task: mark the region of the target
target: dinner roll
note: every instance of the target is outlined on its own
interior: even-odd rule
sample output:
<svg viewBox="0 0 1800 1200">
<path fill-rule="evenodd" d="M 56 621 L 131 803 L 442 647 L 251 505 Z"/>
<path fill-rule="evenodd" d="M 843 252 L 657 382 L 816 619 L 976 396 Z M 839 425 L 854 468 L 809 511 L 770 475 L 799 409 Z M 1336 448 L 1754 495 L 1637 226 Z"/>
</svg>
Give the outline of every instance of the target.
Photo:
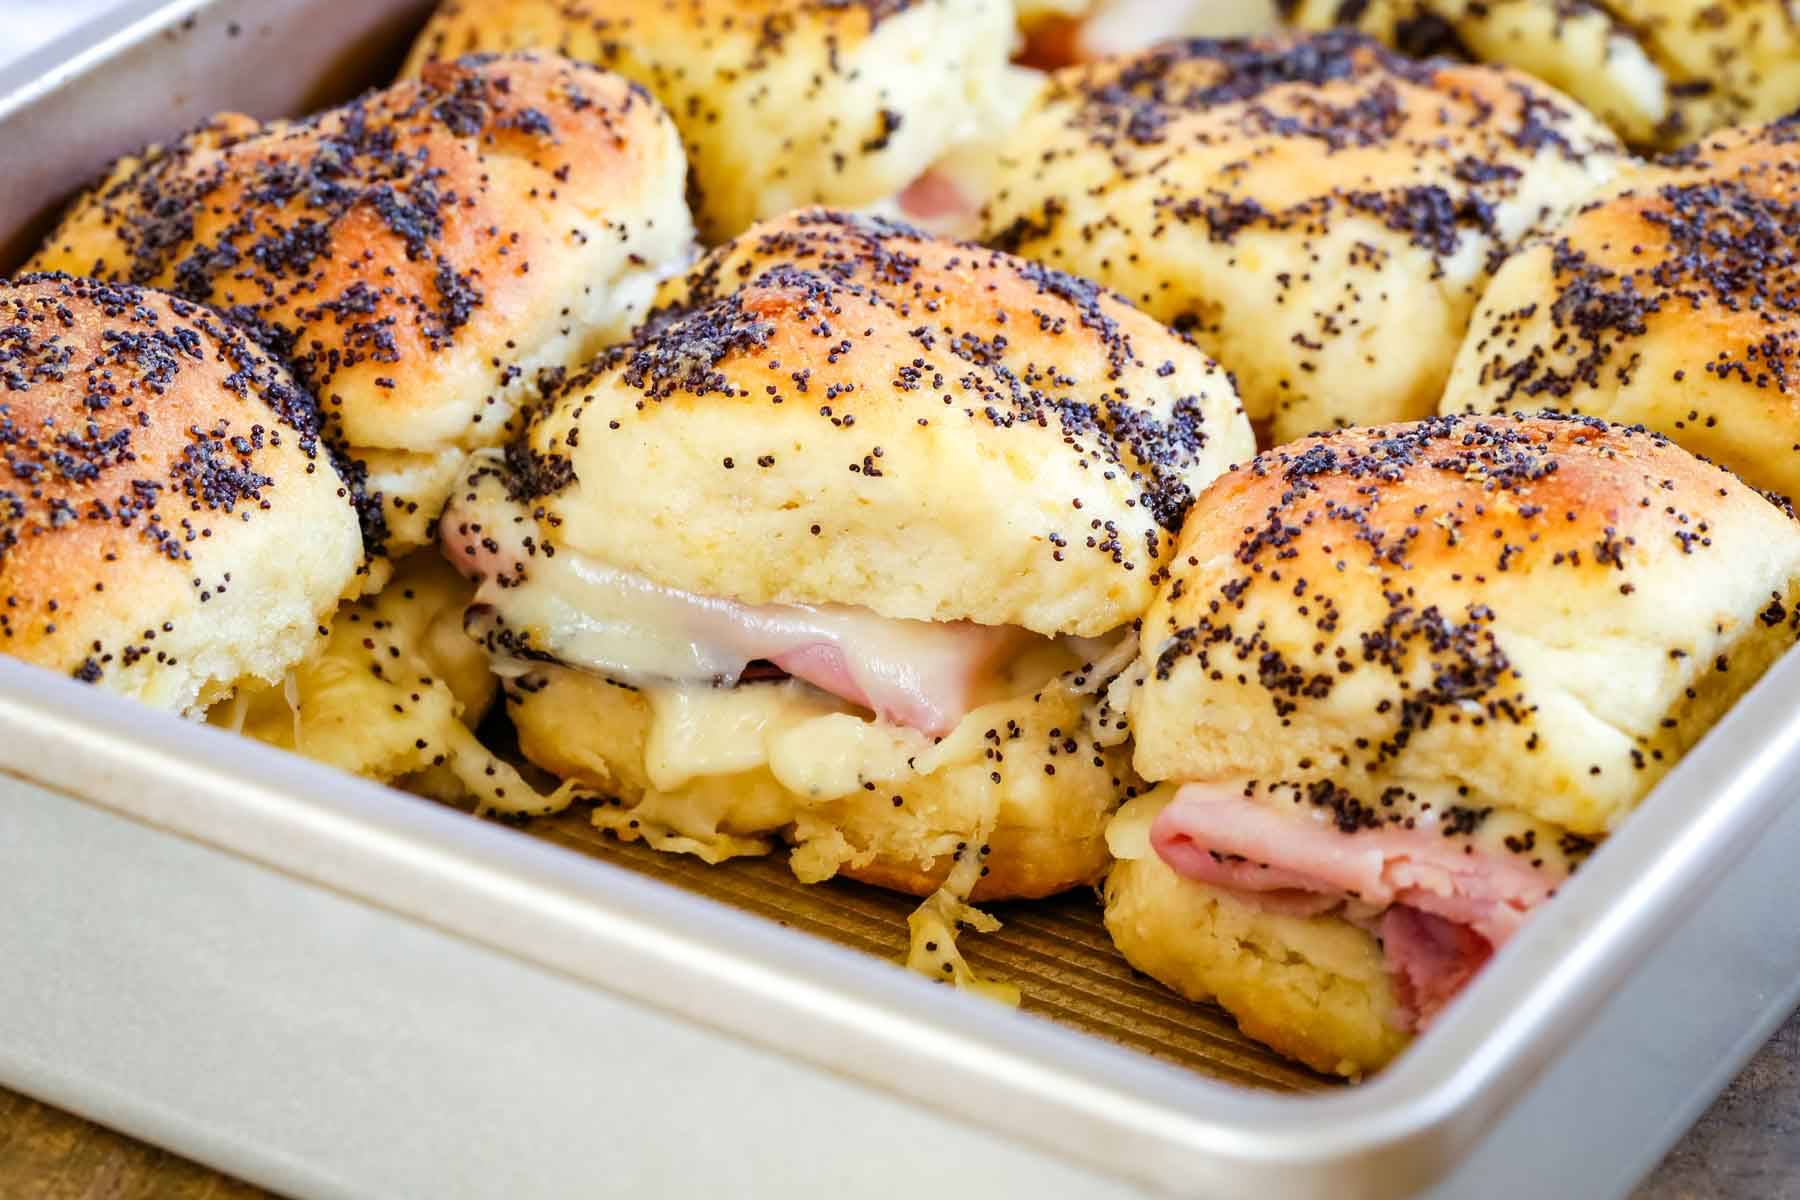
<svg viewBox="0 0 1800 1200">
<path fill-rule="evenodd" d="M 1190 513 L 1171 578 L 1144 619 L 1139 679 L 1122 681 L 1140 776 L 1167 784 L 1120 813 L 1108 835 L 1115 854 L 1131 863 L 1108 884 L 1108 923 L 1128 959 L 1193 997 L 1216 996 L 1254 1035 L 1322 1070 L 1354 1074 L 1378 1067 L 1455 992 L 1782 652 L 1800 629 L 1800 529 L 1790 511 L 1655 433 L 1546 413 L 1535 417 L 1439 417 L 1415 424 L 1337 432 L 1274 450 L 1217 481 Z"/>
<path fill-rule="evenodd" d="M 1414 54 L 1451 53 L 1518 68 L 1574 96 L 1634 145 L 1677 146 L 1725 125 L 1770 120 L 1800 104 L 1800 30 L 1788 0 L 1606 0 L 1374 0 L 1347 5 L 1342 0 L 1286 0 L 1292 20 L 1304 27 L 1318 29 L 1348 23 Z"/>
<path fill-rule="evenodd" d="M 1544 405 L 1650 427 L 1733 469 L 1752 483 L 1790 497 L 1800 496 L 1800 186 L 1800 124 L 1785 122 L 1770 127 L 1725 130 L 1677 155 L 1628 170 L 1602 195 L 1518 253 L 1499 270 L 1476 311 L 1443 400 L 1444 411 L 1495 411 Z"/>
<path fill-rule="evenodd" d="M 1390 421 L 1434 412 L 1471 308 L 1493 265 L 1531 226 L 1571 204 L 1612 172 L 1618 147 L 1604 127 L 1555 93 L 1514 72 L 1404 60 L 1362 36 L 1340 32 L 1316 36 L 1171 42 L 1138 56 L 1060 70 L 1001 157 L 982 223 L 991 244 L 1098 280 L 1193 338 L 1234 372 L 1251 419 L 1270 423 L 1276 442 L 1335 425 Z"/>
<path fill-rule="evenodd" d="M 1254 449 L 1228 375 L 1202 354 L 1098 286 L 993 250 L 933 239 L 886 220 L 812 209 L 757 226 L 670 285 L 653 321 L 565 385 L 528 432 L 529 455 L 550 484 L 541 499 L 559 545 L 689 592 L 761 603 L 860 605 L 886 617 L 1020 626 L 1041 634 L 1104 635 L 1143 612 L 1193 496 L 1229 464 L 1249 458 Z"/>
<path fill-rule="evenodd" d="M 1012 11 L 1004 0 L 488 0 L 445 0 L 415 44 L 406 73 L 416 73 L 432 62 L 475 51 L 545 48 L 603 66 L 643 84 L 665 104 L 681 129 L 692 168 L 691 197 L 701 234 L 711 244 L 733 237 L 753 222 L 812 202 L 855 207 L 881 202 L 906 188 L 948 150 L 985 135 L 1007 103 Z"/>
<path fill-rule="evenodd" d="M 660 277 L 684 262 L 693 236 L 682 197 L 686 167 L 676 132 L 661 108 L 628 81 L 570 62 L 521 56 L 431 66 L 421 77 L 304 120 L 267 122 L 229 113 L 174 142 L 121 160 L 106 179 L 76 202 L 32 264 L 161 287 L 218 307 L 292 365 L 301 382 L 318 395 L 332 437 L 344 444 L 367 493 L 365 531 L 372 552 L 394 554 L 424 543 L 467 449 L 499 442 L 517 405 L 532 395 L 539 374 L 579 362 L 640 318 Z"/>
<path fill-rule="evenodd" d="M 0 651 L 182 714 L 200 710 L 243 680 L 277 680 L 319 640 L 319 623 L 353 584 L 363 551 L 345 486 L 320 447 L 318 408 L 281 368 L 210 310 L 147 289 L 56 275 L 33 275 L 0 284 L 0 452 Z"/>
<path fill-rule="evenodd" d="M 1095 881 L 1105 866 L 1103 819 L 1133 787 L 1121 723 L 1095 695 L 1131 659 L 1131 625 L 1149 603 L 1195 493 L 1253 446 L 1228 377 L 1198 350 L 1096 286 L 983 247 L 936 240 L 879 218 L 812 209 L 759 225 L 702 260 L 629 343 L 607 352 L 548 401 L 519 444 L 475 459 L 441 526 L 445 552 L 481 584 L 469 623 L 497 657 L 525 755 L 558 775 L 613 799 L 594 814 L 602 828 L 715 860 L 790 840 L 801 879 L 843 874 L 923 895 L 946 880 L 959 850 L 982 857 L 975 897 L 1036 896 Z"/>
</svg>

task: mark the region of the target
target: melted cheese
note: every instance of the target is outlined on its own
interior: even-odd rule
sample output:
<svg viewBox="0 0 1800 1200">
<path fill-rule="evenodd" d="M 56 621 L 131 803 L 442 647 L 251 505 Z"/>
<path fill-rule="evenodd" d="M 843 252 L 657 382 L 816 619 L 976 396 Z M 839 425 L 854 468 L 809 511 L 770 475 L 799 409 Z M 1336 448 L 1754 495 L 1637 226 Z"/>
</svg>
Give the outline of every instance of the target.
<svg viewBox="0 0 1800 1200">
<path fill-rule="evenodd" d="M 782 683 L 723 689 L 700 685 L 673 685 L 642 689 L 654 713 L 645 748 L 645 766 L 651 785 L 660 790 L 673 790 L 698 777 L 736 775 L 769 764 L 775 747 L 839 709 L 828 697 L 804 685 Z"/>
<path fill-rule="evenodd" d="M 434 555 L 419 554 L 401 563 L 391 584 L 376 594 L 343 605 L 319 651 L 288 673 L 281 685 L 245 686 L 210 714 L 213 724 L 367 778 L 474 801 L 481 812 L 539 816 L 567 806 L 575 791 L 569 784 L 548 797 L 538 794 L 516 769 L 484 748 L 469 729 L 491 701 L 494 686 L 480 651 L 461 633 L 459 617 L 467 586 Z"/>
<path fill-rule="evenodd" d="M 980 875 L 980 857 L 972 848 L 985 844 L 988 830 L 981 829 L 967 851 L 956 854 L 956 862 L 943 885 L 908 916 L 909 948 L 906 963 L 909 969 L 936 980 L 1016 1008 L 1022 999 L 1017 985 L 983 977 L 967 962 L 957 942 L 959 934 L 966 928 L 982 933 L 996 932 L 1003 926 L 996 918 L 970 905 L 966 900 Z"/>
<path fill-rule="evenodd" d="M 1157 816 L 1173 796 L 1175 788 L 1164 786 L 1126 802 L 1113 817 L 1107 826 L 1106 835 L 1109 850 L 1115 859 L 1127 861 L 1149 858 L 1152 854 L 1150 832 Z"/>
</svg>

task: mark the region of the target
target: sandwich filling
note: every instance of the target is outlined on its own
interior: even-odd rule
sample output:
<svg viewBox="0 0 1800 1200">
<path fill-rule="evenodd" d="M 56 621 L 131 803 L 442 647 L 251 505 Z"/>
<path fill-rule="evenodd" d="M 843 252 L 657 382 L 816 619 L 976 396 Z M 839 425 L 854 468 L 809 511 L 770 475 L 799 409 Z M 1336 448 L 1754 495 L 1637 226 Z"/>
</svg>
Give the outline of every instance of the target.
<svg viewBox="0 0 1800 1200">
<path fill-rule="evenodd" d="M 1052 640 L 1020 628 L 894 618 L 851 605 L 757 604 L 687 592 L 536 539 L 537 521 L 507 493 L 497 454 L 489 469 L 477 469 L 439 522 L 446 555 L 479 587 L 465 624 L 486 647 L 499 674 L 519 676 L 544 663 L 571 667 L 635 689 L 726 689 L 744 682 L 796 678 L 887 723 L 936 739 L 950 734 L 969 712 L 1015 686 L 1006 667 Z"/>
<path fill-rule="evenodd" d="M 1334 917 L 1349 921 L 1379 940 L 1395 996 L 1395 1023 L 1408 1033 L 1424 1029 L 1569 874 L 1572 855 L 1586 850 L 1586 840 L 1564 836 L 1517 814 L 1450 808 L 1435 814 L 1427 803 L 1398 820 L 1344 821 L 1329 807 L 1306 804 L 1308 788 L 1191 783 L 1180 786 L 1148 823 L 1147 848 L 1178 874 L 1269 912 L 1299 918 Z M 1295 804 L 1277 804 L 1290 792 Z"/>
</svg>

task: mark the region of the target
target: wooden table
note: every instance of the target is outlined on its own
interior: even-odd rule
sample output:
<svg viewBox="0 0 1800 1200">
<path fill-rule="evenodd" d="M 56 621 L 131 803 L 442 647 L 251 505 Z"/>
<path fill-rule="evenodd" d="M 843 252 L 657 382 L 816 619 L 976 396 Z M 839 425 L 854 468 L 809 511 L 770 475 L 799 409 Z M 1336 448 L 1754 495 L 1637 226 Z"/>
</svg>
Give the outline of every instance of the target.
<svg viewBox="0 0 1800 1200">
<path fill-rule="evenodd" d="M 1634 1200 L 1752 1200 L 1800 1196 L 1800 1014 L 1793 1017 L 1637 1192 Z M 261 1190 L 11 1092 L 0 1090 L 0 1196 L 52 1200 L 247 1200 L 268 1195 Z"/>
</svg>

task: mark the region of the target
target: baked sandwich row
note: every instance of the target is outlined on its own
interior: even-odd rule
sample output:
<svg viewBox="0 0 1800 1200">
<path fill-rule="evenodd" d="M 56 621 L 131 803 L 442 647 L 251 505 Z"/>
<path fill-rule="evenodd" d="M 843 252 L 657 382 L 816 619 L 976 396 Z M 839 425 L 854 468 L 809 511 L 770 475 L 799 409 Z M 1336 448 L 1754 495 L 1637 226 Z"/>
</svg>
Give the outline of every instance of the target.
<svg viewBox="0 0 1800 1200">
<path fill-rule="evenodd" d="M 295 122 L 228 116 L 123 160 L 73 207 L 22 275 L 1 287 L 0 651 L 421 794 L 518 817 L 584 801 L 602 829 L 710 862 L 782 848 L 803 881 L 845 876 L 921 897 L 910 961 L 936 978 L 991 990 L 956 953 L 957 930 L 995 924 L 971 904 L 1103 886 L 1108 929 L 1131 962 L 1319 1071 L 1365 1074 L 1399 1053 L 1796 636 L 1793 429 L 1794 126 L 1737 127 L 1647 163 L 1568 97 L 1512 69 L 1405 58 L 1356 33 L 1179 42 L 1040 74 L 1010 65 L 1008 4 L 776 4 L 752 20 L 723 5 L 445 4 L 395 86 Z M 474 729 L 515 731 L 519 757 L 496 755 Z"/>
</svg>

